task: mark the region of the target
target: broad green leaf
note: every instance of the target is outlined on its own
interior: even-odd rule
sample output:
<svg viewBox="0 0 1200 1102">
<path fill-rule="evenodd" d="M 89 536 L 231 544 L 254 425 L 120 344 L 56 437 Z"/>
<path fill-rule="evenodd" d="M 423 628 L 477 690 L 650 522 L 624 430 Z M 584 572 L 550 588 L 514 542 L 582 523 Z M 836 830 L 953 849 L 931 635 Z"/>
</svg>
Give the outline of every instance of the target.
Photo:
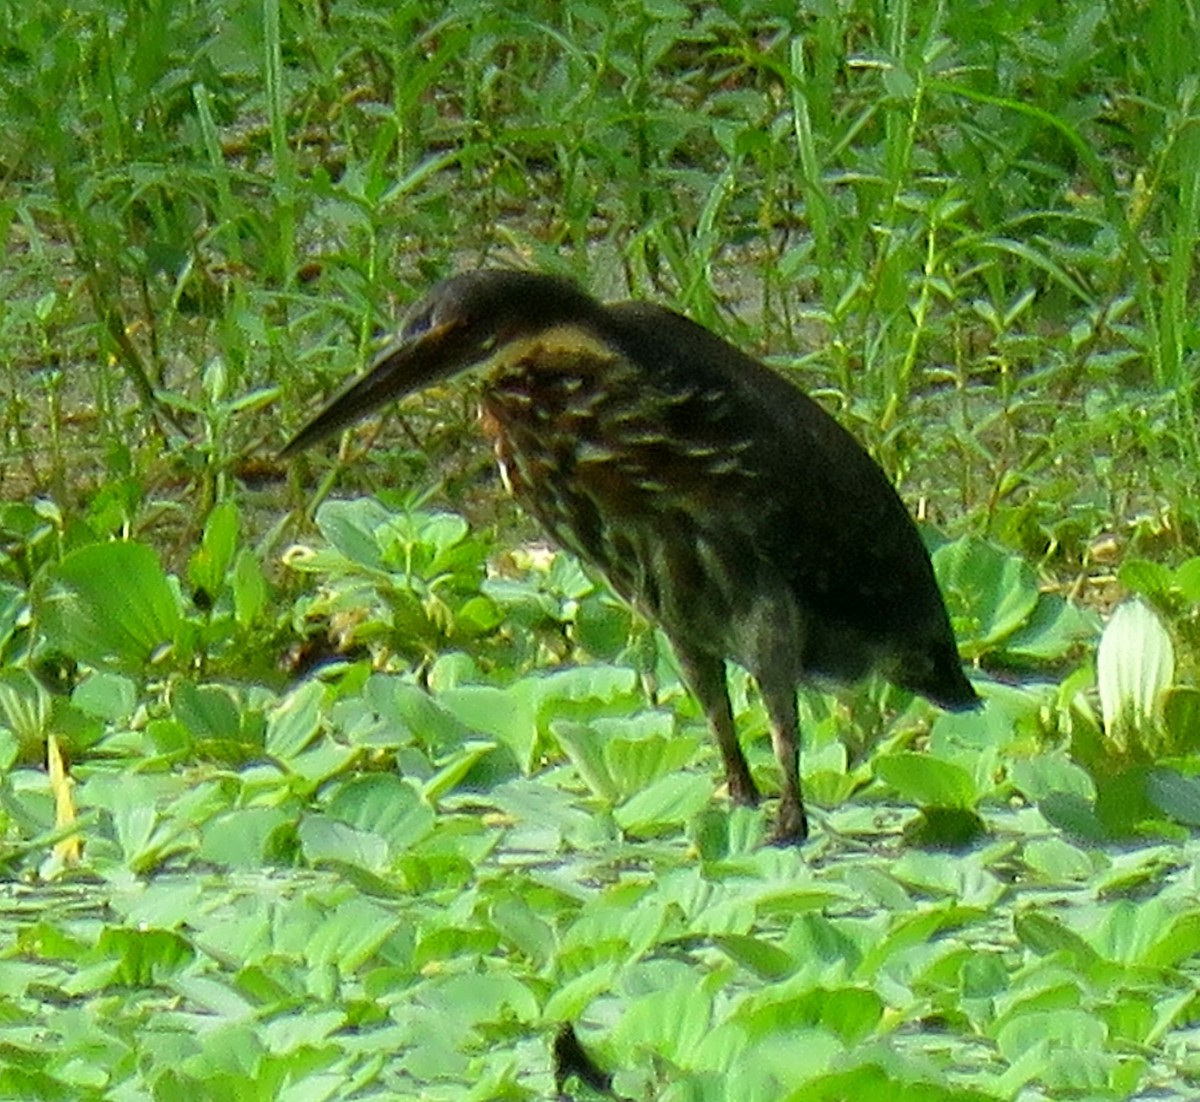
<svg viewBox="0 0 1200 1102">
<path fill-rule="evenodd" d="M 204 860 L 229 869 L 259 869 L 266 863 L 273 835 L 293 823 L 293 819 L 283 808 L 261 807 L 232 810 L 205 823 L 201 829 L 201 843 L 197 853 Z"/>
<path fill-rule="evenodd" d="M 1138 558 L 1129 558 L 1122 562 L 1117 571 L 1117 578 L 1121 585 L 1134 594 L 1141 594 L 1151 598 L 1161 598 L 1169 593 L 1172 583 L 1172 574 L 1169 568 L 1160 563 Z"/>
<path fill-rule="evenodd" d="M 1090 775 L 1079 765 L 1066 757 L 1063 752 L 1020 759 L 1012 763 L 1010 774 L 1011 781 L 1026 797 L 1035 801 L 1040 801 L 1053 793 L 1071 793 L 1088 801 L 1095 797 L 1095 783 Z"/>
<path fill-rule="evenodd" d="M 1176 686 L 1167 689 L 1162 698 L 1162 720 L 1166 739 L 1165 750 L 1174 755 L 1188 755 L 1200 752 L 1200 690 L 1192 686 Z"/>
<path fill-rule="evenodd" d="M 435 698 L 416 684 L 398 677 L 376 675 L 369 678 L 363 696 L 382 714 L 400 721 L 411 733 L 416 742 L 434 756 L 440 756 L 474 738 L 476 734 L 468 725 L 460 721 L 448 705 L 459 693 L 468 693 L 471 688 L 450 691 Z M 498 716 L 505 714 L 502 703 L 494 703 Z M 489 734 L 498 733 L 487 727 L 481 727 L 479 733 Z"/>
<path fill-rule="evenodd" d="M 1068 842 L 1065 838 L 1057 837 L 1045 839 L 1033 839 L 1024 847 L 1023 857 L 1026 864 L 1044 883 L 1063 884 L 1086 881 L 1095 871 L 1095 864 L 1086 851 Z"/>
<path fill-rule="evenodd" d="M 1193 603 L 1200 603 L 1200 556 L 1196 556 L 1187 560 L 1178 567 L 1175 573 L 1174 582 L 1175 586 L 1185 599 Z"/>
<path fill-rule="evenodd" d="M 402 920 L 394 910 L 367 899 L 351 897 L 321 918 L 306 939 L 304 951 L 308 961 L 317 966 L 333 965 L 342 975 L 349 975 L 361 968 L 400 927 Z"/>
<path fill-rule="evenodd" d="M 186 680 L 181 680 L 175 685 L 172 700 L 174 713 L 195 739 L 237 740 L 241 732 L 241 719 L 239 707 L 229 691 L 223 687 L 214 685 L 202 685 Z"/>
<path fill-rule="evenodd" d="M 632 628 L 632 614 L 628 607 L 616 601 L 606 593 L 597 593 L 579 601 L 574 618 L 575 641 L 588 653 L 598 659 L 615 659 L 628 644 Z"/>
<path fill-rule="evenodd" d="M 1124 769 L 1113 776 L 1105 777 L 1097 786 L 1097 795 L 1095 803 L 1096 814 L 1111 837 L 1131 836 L 1146 821 L 1162 817 L 1160 811 L 1148 797 L 1148 781 L 1153 771 L 1151 767 L 1144 765 L 1137 765 Z"/>
<path fill-rule="evenodd" d="M 1038 601 L 1037 581 L 1032 569 L 1026 562 L 976 538 L 967 537 L 944 545 L 934 552 L 932 560 L 941 586 L 957 622 L 961 623 L 960 640 L 969 654 L 977 654 L 1000 645 L 1029 619 Z"/>
<path fill-rule="evenodd" d="M 205 591 L 214 600 L 225 586 L 226 575 L 233 561 L 239 537 L 240 519 L 238 507 L 231 498 L 214 505 L 207 519 L 200 544 L 188 563 L 188 578 L 194 589 Z"/>
<path fill-rule="evenodd" d="M 410 849 L 429 834 L 435 823 L 435 813 L 411 782 L 393 774 L 370 774 L 351 778 L 339 787 L 327 805 L 328 814 L 360 830 L 373 832 L 381 837 L 396 851 Z"/>
<path fill-rule="evenodd" d="M 26 670 L 15 668 L 2 668 L 0 672 L 0 724 L 10 730 L 27 753 L 34 752 L 45 744 L 52 712 L 50 695 L 37 679 Z"/>
<path fill-rule="evenodd" d="M 375 570 L 384 569 L 383 557 L 377 533 L 381 527 L 393 519 L 395 515 L 374 498 L 361 498 L 351 501 L 328 500 L 321 505 L 316 514 L 315 521 L 324 538 L 338 551 L 353 563 Z"/>
<path fill-rule="evenodd" d="M 761 938 L 747 935 L 725 934 L 714 937 L 714 943 L 733 960 L 748 969 L 761 979 L 772 982 L 780 981 L 793 973 L 798 965 L 789 954 Z"/>
<path fill-rule="evenodd" d="M 518 894 L 514 894 L 497 901 L 492 907 L 489 915 L 492 925 L 504 939 L 530 958 L 535 967 L 541 967 L 554 954 L 557 944 L 554 930 L 538 913 L 533 906 Z"/>
<path fill-rule="evenodd" d="M 378 872 L 386 867 L 388 856 L 386 843 L 383 838 L 373 832 L 354 828 L 328 815 L 313 814 L 305 817 L 299 825 L 299 838 L 305 858 L 311 864 L 333 861 L 360 866 L 370 872 Z"/>
<path fill-rule="evenodd" d="M 153 550 L 144 544 L 115 541 L 84 546 L 42 571 L 33 589 L 32 603 L 38 628 L 47 645 L 89 665 L 136 674 L 145 673 L 164 648 L 176 641 L 181 621 L 179 601 Z"/>
<path fill-rule="evenodd" d="M 1094 611 L 1052 595 L 1042 595 L 1026 621 L 1004 641 L 1004 651 L 1011 656 L 1042 662 L 1048 662 L 1062 659 L 1084 643 L 1091 643 L 1100 633 L 1100 620 Z"/>
<path fill-rule="evenodd" d="M 904 828 L 903 836 L 906 844 L 932 850 L 962 850 L 968 848 L 986 835 L 986 828 L 980 816 L 970 808 L 930 806 L 923 808 L 918 816 Z"/>
<path fill-rule="evenodd" d="M 4 654 L 4 648 L 11 638 L 21 619 L 27 604 L 27 596 L 24 590 L 0 581 L 0 655 Z"/>
<path fill-rule="evenodd" d="M 1200 777 L 1183 775 L 1171 769 L 1159 768 L 1153 770 L 1147 778 L 1146 794 L 1148 799 L 1164 814 L 1177 822 L 1193 827 L 1200 827 Z"/>
<path fill-rule="evenodd" d="M 794 1093 L 785 1096 L 784 1102 L 843 1102 L 847 1100 L 876 1099 L 887 1102 L 995 1102 L 997 1095 L 967 1087 L 947 1085 L 930 1080 L 928 1066 L 905 1069 L 902 1065 L 889 1072 L 882 1063 L 865 1062 L 849 1071 L 839 1071 L 811 1079 Z M 887 1065 L 896 1065 L 895 1059 L 887 1058 Z M 828 1064 L 836 1061 L 831 1057 Z M 870 1049 L 865 1058 L 869 1059 Z"/>
<path fill-rule="evenodd" d="M 1094 802 L 1079 792 L 1056 791 L 1048 794 L 1039 801 L 1039 809 L 1047 821 L 1083 841 L 1097 843 L 1109 840 L 1110 833 L 1095 811 Z"/>
<path fill-rule="evenodd" d="M 628 715 L 644 702 L 635 672 L 624 667 L 596 665 L 561 670 L 526 679 L 533 685 L 537 700 L 539 725 L 543 731 L 548 731 L 551 720 L 562 718 L 586 722 L 604 715 Z"/>
<path fill-rule="evenodd" d="M 676 980 L 629 1001 L 613 1031 L 612 1043 L 615 1047 L 635 1051 L 644 1047 L 683 1067 L 695 1067 L 704 1039 L 710 1029 L 713 1010 L 713 996 L 707 985 L 691 977 L 680 976 Z"/>
<path fill-rule="evenodd" d="M 965 907 L 954 904 L 940 904 L 911 913 L 891 917 L 891 926 L 884 935 L 873 940 L 865 952 L 861 970 L 862 974 L 873 975 L 889 961 L 901 958 L 917 946 L 927 945 L 931 940 L 942 934 L 981 923 L 988 918 L 988 913 L 981 908 Z"/>
<path fill-rule="evenodd" d="M 531 680 L 527 678 L 516 684 L 504 688 L 482 685 L 461 685 L 438 694 L 437 704 L 464 727 L 463 731 L 469 730 L 493 736 L 509 748 L 525 773 L 533 768 L 538 735 L 536 689 Z"/>
<path fill-rule="evenodd" d="M 603 743 L 602 752 L 609 773 L 618 791 L 617 800 L 625 799 L 664 776 L 682 769 L 694 758 L 701 741 L 694 737 L 670 734 L 635 738 L 612 737 Z"/>
<path fill-rule="evenodd" d="M 752 1040 L 780 1030 L 797 1030 L 819 1026 L 829 1030 L 848 1044 L 859 1044 L 878 1028 L 884 1011 L 883 1001 L 875 991 L 860 987 L 842 987 L 831 989 L 816 987 L 796 996 L 777 998 L 767 994 L 751 1000 L 747 1008 L 738 1011 L 737 1020 L 743 1022 Z"/>
<path fill-rule="evenodd" d="M 538 1018 L 538 1002 L 527 985 L 509 971 L 446 976 L 424 993 L 426 998 L 442 1021 L 454 1024 L 456 1029 L 466 1030 L 489 1024 L 530 1023 Z"/>
<path fill-rule="evenodd" d="M 268 714 L 265 742 L 265 748 L 268 753 L 284 761 L 290 761 L 309 746 L 320 732 L 320 710 L 325 691 L 319 681 L 311 680 L 303 683 L 282 699 Z"/>
<path fill-rule="evenodd" d="M 1174 968 L 1200 954 L 1200 911 L 1193 909 L 1174 916 L 1160 925 L 1153 935 L 1153 944 L 1145 954 L 1145 963 L 1152 967 Z"/>
<path fill-rule="evenodd" d="M 465 743 L 439 764 L 438 771 L 424 783 L 422 790 L 423 797 L 434 805 L 460 783 L 476 765 L 496 749 L 496 744 L 490 741 L 480 740 L 473 740 Z"/>
<path fill-rule="evenodd" d="M 621 792 L 609 769 L 604 751 L 604 740 L 590 725 L 565 720 L 561 720 L 552 724 L 551 729 L 555 738 L 592 792 L 610 804 L 615 803 Z"/>
<path fill-rule="evenodd" d="M 134 929 L 110 927 L 102 931 L 92 955 L 95 961 L 114 960 L 118 962 L 113 977 L 114 981 L 130 987 L 147 987 L 163 979 L 179 969 L 193 958 L 194 950 L 184 938 L 172 931 L 157 929 Z"/>
<path fill-rule="evenodd" d="M 304 1013 L 300 1012 L 287 1013 L 274 1017 L 263 1025 L 263 1038 L 269 1050 L 277 1054 L 287 1054 L 317 1046 L 329 1040 L 331 1035 L 342 1028 L 347 1022 L 346 1011 L 338 1009 L 326 1009 L 320 1011 Z"/>
<path fill-rule="evenodd" d="M 1017 913 L 1014 917 L 1014 929 L 1020 941 L 1038 955 L 1061 953 L 1070 958 L 1073 967 L 1081 969 L 1089 967 L 1096 959 L 1095 950 L 1082 938 L 1057 918 L 1030 909 Z"/>
<path fill-rule="evenodd" d="M 927 807 L 972 809 L 979 798 L 973 778 L 969 772 L 956 764 L 938 759 L 926 754 L 902 752 L 896 754 L 882 755 L 875 759 L 874 766 L 878 775 L 894 787 L 905 799 Z"/>
<path fill-rule="evenodd" d="M 647 837 L 673 829 L 680 829 L 709 803 L 712 797 L 712 782 L 706 774 L 677 773 L 663 777 L 646 789 L 634 795 L 615 811 L 616 822 L 627 834 L 637 837 Z"/>
<path fill-rule="evenodd" d="M 1107 1050 L 1108 1032 L 1100 1018 L 1088 1010 L 1063 1007 L 1052 1010 L 1036 1010 L 1013 1016 L 998 1031 L 995 1039 L 998 1050 L 1006 1060 L 1019 1061 L 1030 1053 L 1038 1053 L 1039 1079 L 1056 1095 L 1101 1091 L 1107 1086 L 1116 1057 Z"/>
<path fill-rule="evenodd" d="M 71 699 L 73 704 L 86 714 L 114 722 L 126 719 L 132 714 L 137 702 L 137 692 L 135 683 L 129 677 L 105 671 L 96 671 L 79 683 L 72 693 Z"/>
<path fill-rule="evenodd" d="M 234 614 L 237 624 L 244 629 L 250 627 L 262 614 L 268 598 L 268 588 L 259 557 L 248 548 L 243 548 L 235 556 L 231 580 Z"/>
<path fill-rule="evenodd" d="M 608 960 L 587 971 L 572 976 L 554 989 L 545 1005 L 545 1017 L 551 1021 L 576 1021 L 595 998 L 605 995 L 613 989 L 615 979 L 621 970 L 621 963 L 616 960 Z"/>
</svg>

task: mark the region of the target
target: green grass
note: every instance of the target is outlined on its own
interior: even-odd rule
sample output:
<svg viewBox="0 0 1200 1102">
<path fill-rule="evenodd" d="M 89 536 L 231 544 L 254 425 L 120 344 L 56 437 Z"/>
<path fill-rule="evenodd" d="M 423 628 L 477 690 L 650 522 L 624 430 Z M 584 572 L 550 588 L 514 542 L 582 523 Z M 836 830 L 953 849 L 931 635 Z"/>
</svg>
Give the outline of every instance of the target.
<svg viewBox="0 0 1200 1102">
<path fill-rule="evenodd" d="M 1113 3 L 649 4 L 99 4 L 8 5 L 0 9 L 0 457 L 0 1034 L 0 1096 L 53 1099 L 533 1098 L 554 1091 L 553 1037 L 569 1021 L 623 1098 L 1185 1098 L 1196 1092 L 1196 826 L 1200 821 L 1200 448 L 1195 257 L 1200 228 L 1199 25 L 1186 5 Z M 412 400 L 367 452 L 355 436 L 336 465 L 312 455 L 283 470 L 273 452 L 433 280 L 463 267 L 513 263 L 572 273 L 603 298 L 636 295 L 672 304 L 789 373 L 866 442 L 912 506 L 949 538 L 935 556 L 965 656 L 987 671 L 983 714 L 950 717 L 877 684 L 801 699 L 815 839 L 799 853 L 761 848 L 765 819 L 713 796 L 719 760 L 661 642 L 567 556 L 543 557 L 502 495 L 475 432 L 469 387 Z M 80 813 L 81 859 L 67 859 L 44 764 L 49 741 L 66 749 Z M 735 670 L 735 708 L 753 770 L 768 791 L 777 784 L 760 701 Z M 1099 636 L 1099 613 L 1130 593 L 1141 597 Z"/>
</svg>

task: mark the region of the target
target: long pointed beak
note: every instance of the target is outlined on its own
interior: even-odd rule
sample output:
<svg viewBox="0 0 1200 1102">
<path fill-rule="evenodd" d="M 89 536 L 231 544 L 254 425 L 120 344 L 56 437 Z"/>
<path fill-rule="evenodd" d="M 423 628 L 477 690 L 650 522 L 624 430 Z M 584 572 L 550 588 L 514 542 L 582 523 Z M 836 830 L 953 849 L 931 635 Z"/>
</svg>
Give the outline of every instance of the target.
<svg viewBox="0 0 1200 1102">
<path fill-rule="evenodd" d="M 329 402 L 291 438 L 279 453 L 280 458 L 290 457 L 329 435 L 348 426 L 389 401 L 399 399 L 469 367 L 482 358 L 482 349 L 470 339 L 466 326 L 450 322 L 414 337 L 404 338 L 383 351 L 365 374 L 353 381 Z"/>
</svg>

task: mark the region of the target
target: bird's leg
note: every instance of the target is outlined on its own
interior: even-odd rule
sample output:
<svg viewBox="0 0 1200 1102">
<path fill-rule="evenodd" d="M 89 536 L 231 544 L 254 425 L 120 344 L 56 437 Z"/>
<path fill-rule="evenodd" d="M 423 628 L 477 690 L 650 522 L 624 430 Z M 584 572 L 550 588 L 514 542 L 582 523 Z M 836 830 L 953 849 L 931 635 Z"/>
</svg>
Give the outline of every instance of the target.
<svg viewBox="0 0 1200 1102">
<path fill-rule="evenodd" d="M 703 709 L 724 761 L 727 783 L 731 799 L 736 805 L 753 807 L 758 805 L 760 796 L 737 738 L 727 686 L 724 660 L 707 655 L 684 654 L 676 647 L 684 679 Z"/>
<path fill-rule="evenodd" d="M 760 687 L 769 718 L 773 748 L 782 773 L 782 789 L 777 821 L 772 840 L 777 845 L 799 844 L 807 838 L 808 826 L 803 804 L 799 775 L 799 725 L 795 686 L 789 677 L 760 679 Z"/>
</svg>

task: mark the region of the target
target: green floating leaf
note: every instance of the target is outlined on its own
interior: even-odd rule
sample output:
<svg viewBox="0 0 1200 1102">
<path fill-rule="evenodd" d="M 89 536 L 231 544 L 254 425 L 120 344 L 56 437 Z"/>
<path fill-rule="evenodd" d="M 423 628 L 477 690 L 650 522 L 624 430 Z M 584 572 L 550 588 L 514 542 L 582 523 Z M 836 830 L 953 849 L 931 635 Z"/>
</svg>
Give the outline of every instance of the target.
<svg viewBox="0 0 1200 1102">
<path fill-rule="evenodd" d="M 87 715 L 115 722 L 127 719 L 133 712 L 137 703 L 137 691 L 134 682 L 123 675 L 101 671 L 97 671 L 83 680 L 72 692 L 71 701 L 78 709 Z"/>
<path fill-rule="evenodd" d="M 466 741 L 472 731 L 493 736 L 510 749 L 523 772 L 529 773 L 533 768 L 538 736 L 537 707 L 532 682 L 528 678 L 504 688 L 486 685 L 463 685 L 441 692 L 437 698 L 437 706 L 443 709 L 446 717 L 464 726 L 458 728 L 458 741 Z M 424 728 L 417 726 L 417 730 L 423 734 Z"/>
<path fill-rule="evenodd" d="M 374 498 L 361 498 L 351 501 L 330 500 L 323 503 L 316 513 L 315 521 L 322 534 L 334 548 L 351 561 L 374 570 L 384 569 L 383 554 L 377 534 L 381 527 L 394 519 L 394 514 Z"/>
<path fill-rule="evenodd" d="M 307 937 L 304 947 L 305 956 L 312 965 L 336 968 L 342 975 L 348 975 L 364 965 L 402 925 L 402 919 L 393 910 L 364 898 L 350 898 L 338 905 L 336 909 L 324 916 Z"/>
<path fill-rule="evenodd" d="M 797 963 L 790 954 L 759 937 L 736 934 L 717 935 L 713 940 L 730 958 L 766 982 L 779 982 L 796 971 Z"/>
<path fill-rule="evenodd" d="M 618 798 L 620 790 L 610 771 L 604 752 L 603 740 L 589 725 L 565 720 L 560 720 L 552 724 L 551 729 L 555 738 L 592 792 L 610 804 L 615 803 Z"/>
<path fill-rule="evenodd" d="M 605 591 L 590 595 L 578 602 L 574 618 L 574 637 L 577 644 L 595 658 L 603 660 L 612 660 L 618 657 L 629 641 L 633 625 L 633 615 L 628 606 L 618 602 Z"/>
<path fill-rule="evenodd" d="M 12 637 L 20 621 L 26 606 L 26 595 L 23 589 L 0 582 L 0 653 Z"/>
<path fill-rule="evenodd" d="M 928 1074 L 927 1069 L 913 1070 L 909 1079 L 897 1078 L 879 1064 L 865 1063 L 858 1067 L 810 1079 L 802 1088 L 787 1096 L 785 1102 L 844 1102 L 848 1099 L 886 1099 L 890 1102 L 995 1102 L 995 1095 L 959 1086 L 946 1086 L 922 1077 Z"/>
<path fill-rule="evenodd" d="M 130 987 L 148 987 L 177 971 L 194 957 L 194 950 L 189 942 L 173 931 L 158 929 L 134 929 L 109 927 L 100 934 L 93 955 L 96 962 L 114 960 L 118 962 L 112 977 L 113 981 Z"/>
<path fill-rule="evenodd" d="M 435 812 L 423 799 L 412 783 L 392 773 L 354 776 L 338 787 L 328 805 L 328 814 L 358 829 L 378 834 L 397 850 L 412 847 L 432 830 L 435 820 Z"/>
<path fill-rule="evenodd" d="M 87 545 L 72 552 L 40 574 L 32 593 L 32 606 L 39 631 L 46 644 L 90 666 L 142 674 L 166 646 L 176 642 L 181 624 L 180 603 L 152 548 L 135 542 L 111 542 Z"/>
<path fill-rule="evenodd" d="M 985 836 L 987 832 L 982 819 L 976 812 L 965 808 L 945 807 L 927 807 L 904 831 L 904 837 L 907 844 L 927 849 L 948 850 L 952 851 L 966 849 Z"/>
<path fill-rule="evenodd" d="M 213 599 L 224 588 L 226 575 L 233 561 L 239 537 L 240 519 L 238 507 L 233 500 L 226 500 L 217 504 L 209 514 L 200 544 L 190 559 L 188 566 L 188 579 L 194 588 L 205 592 Z"/>
<path fill-rule="evenodd" d="M 1166 737 L 1166 748 L 1169 753 L 1177 755 L 1190 755 L 1200 751 L 1200 689 L 1189 686 L 1171 686 L 1162 697 L 1162 714 L 1163 726 Z"/>
<path fill-rule="evenodd" d="M 1101 843 L 1109 840 L 1109 832 L 1096 813 L 1093 802 L 1082 795 L 1074 792 L 1052 792 L 1039 802 L 1039 810 L 1050 824 L 1067 832 L 1079 840 L 1095 843 Z"/>
<path fill-rule="evenodd" d="M 52 712 L 50 695 L 30 672 L 16 668 L 0 669 L 0 725 L 6 726 L 14 735 L 27 754 L 44 745 Z"/>
<path fill-rule="evenodd" d="M 699 739 L 670 734 L 636 738 L 611 737 L 603 745 L 603 756 L 609 772 L 618 789 L 618 799 L 624 799 L 643 789 L 661 777 L 679 770 L 691 761 L 699 745 Z"/>
<path fill-rule="evenodd" d="M 1061 836 L 1031 840 L 1024 846 L 1023 861 L 1042 881 L 1057 884 L 1086 882 L 1095 871 L 1094 861 L 1086 851 L 1072 844 Z"/>
<path fill-rule="evenodd" d="M 1113 614 L 1101 637 L 1097 655 L 1097 679 L 1105 731 L 1114 744 L 1121 748 L 1128 746 L 1129 736 L 1147 730 L 1155 714 L 1160 694 L 1172 683 L 1175 667 L 1174 650 L 1170 637 L 1155 613 L 1139 599 L 1121 604 Z"/>
<path fill-rule="evenodd" d="M 1171 819 L 1189 826 L 1200 826 L 1200 778 L 1193 776 L 1184 776 L 1170 769 L 1155 769 L 1147 777 L 1146 794 L 1150 802 Z"/>
<path fill-rule="evenodd" d="M 281 700 L 269 713 L 265 738 L 265 748 L 268 753 L 284 761 L 290 761 L 309 746 L 320 730 L 320 708 L 325 690 L 319 681 L 312 680 L 303 683 Z"/>
<path fill-rule="evenodd" d="M 849 1045 L 861 1043 L 877 1029 L 882 1019 L 884 1008 L 883 1001 L 875 991 L 857 987 L 845 987 L 830 989 L 815 987 L 798 996 L 780 999 L 768 997 L 737 1014 L 735 1019 L 744 1026 L 750 1038 L 754 1040 L 782 1031 L 790 1032 L 816 1026 L 828 1029 Z"/>
<path fill-rule="evenodd" d="M 632 836 L 647 837 L 676 828 L 681 828 L 707 805 L 712 796 L 712 781 L 705 775 L 678 773 L 664 777 L 633 797 L 617 810 L 614 817 L 621 829 Z"/>
<path fill-rule="evenodd" d="M 235 620 L 240 628 L 246 629 L 262 614 L 268 598 L 268 588 L 259 557 L 248 548 L 243 548 L 236 556 L 230 580 L 232 589 Z"/>
<path fill-rule="evenodd" d="M 473 768 L 496 749 L 496 745 L 493 741 L 471 740 L 451 753 L 446 760 L 440 762 L 438 771 L 423 784 L 422 795 L 433 805 L 460 784 Z"/>
<path fill-rule="evenodd" d="M 1082 969 L 1094 963 L 1097 958 L 1095 950 L 1077 934 L 1057 919 L 1033 910 L 1016 913 L 1013 920 L 1014 929 L 1019 941 L 1041 957 L 1057 952 L 1073 959 L 1075 968 Z"/>
<path fill-rule="evenodd" d="M 1200 555 L 1187 560 L 1178 567 L 1175 573 L 1174 584 L 1184 598 L 1194 603 L 1200 603 Z"/>
<path fill-rule="evenodd" d="M 293 817 L 285 810 L 275 807 L 253 807 L 237 809 L 215 817 L 202 826 L 199 856 L 204 860 L 229 869 L 258 869 L 263 867 L 274 847 L 274 839 L 293 822 Z"/>
<path fill-rule="evenodd" d="M 1172 917 L 1157 930 L 1152 944 L 1145 954 L 1144 963 L 1151 967 L 1175 968 L 1200 954 L 1200 915 L 1193 910 Z M 1189 999 L 1194 999 L 1194 992 L 1188 992 Z"/>
<path fill-rule="evenodd" d="M 1028 563 L 976 538 L 964 538 L 941 546 L 932 556 L 934 567 L 956 622 L 962 624 L 960 637 L 969 653 L 976 654 L 998 646 L 1028 620 L 1038 602 L 1037 578 Z"/>
<path fill-rule="evenodd" d="M 326 815 L 309 815 L 299 825 L 299 839 L 303 853 L 308 862 L 315 865 L 331 861 L 360 867 L 370 872 L 377 872 L 385 868 L 388 855 L 385 840 L 373 832 L 357 829 Z"/>
<path fill-rule="evenodd" d="M 1103 1053 L 1106 1047 L 1107 1031 L 1103 1022 L 1090 1010 L 1067 1007 L 1058 1007 L 1048 1010 L 1035 1010 L 1013 1016 L 1001 1026 L 995 1039 L 998 1050 L 1007 1059 L 1015 1061 L 1041 1044 L 1060 1056 L 1063 1050 L 1072 1050 L 1085 1054 Z"/>
<path fill-rule="evenodd" d="M 515 893 L 511 896 L 495 901 L 489 915 L 493 928 L 508 942 L 529 958 L 539 968 L 552 957 L 557 945 L 557 941 L 554 929 L 544 921 L 521 895 Z"/>
<path fill-rule="evenodd" d="M 713 995 L 710 986 L 693 978 L 687 983 L 681 976 L 674 983 L 657 988 L 627 1003 L 611 1037 L 611 1043 L 615 1051 L 650 1051 L 679 1066 L 693 1066 L 710 1030 L 713 1011 Z"/>
<path fill-rule="evenodd" d="M 1096 813 L 1111 838 L 1134 835 L 1141 824 L 1154 819 L 1161 819 L 1161 813 L 1148 797 L 1148 783 L 1152 770 L 1146 765 L 1136 765 L 1125 769 L 1113 776 L 1104 778 L 1097 786 Z"/>
<path fill-rule="evenodd" d="M 635 670 L 623 667 L 598 665 L 566 669 L 528 679 L 535 687 L 540 727 L 548 732 L 551 720 L 562 718 L 585 721 L 608 715 L 628 716 L 644 703 Z"/>
<path fill-rule="evenodd" d="M 1165 596 L 1170 590 L 1172 585 L 1172 575 L 1170 569 L 1163 564 L 1139 558 L 1130 558 L 1122 562 L 1117 571 L 1117 578 L 1121 585 L 1132 593 L 1144 595 L 1153 598 Z"/>
<path fill-rule="evenodd" d="M 237 703 L 227 689 L 213 685 L 199 685 L 190 681 L 180 681 L 175 686 L 172 699 L 174 714 L 195 739 L 237 740 L 241 730 L 241 717 Z"/>
<path fill-rule="evenodd" d="M 1014 657 L 1041 662 L 1051 662 L 1067 656 L 1080 644 L 1095 639 L 1100 629 L 1099 619 L 1095 612 L 1053 595 L 1042 595 L 1026 622 L 1004 641 L 1005 653 Z"/>
<path fill-rule="evenodd" d="M 876 773 L 908 800 L 926 807 L 972 809 L 978 800 L 978 793 L 972 776 L 962 766 L 924 754 L 904 752 L 881 756 L 874 762 Z"/>
</svg>

